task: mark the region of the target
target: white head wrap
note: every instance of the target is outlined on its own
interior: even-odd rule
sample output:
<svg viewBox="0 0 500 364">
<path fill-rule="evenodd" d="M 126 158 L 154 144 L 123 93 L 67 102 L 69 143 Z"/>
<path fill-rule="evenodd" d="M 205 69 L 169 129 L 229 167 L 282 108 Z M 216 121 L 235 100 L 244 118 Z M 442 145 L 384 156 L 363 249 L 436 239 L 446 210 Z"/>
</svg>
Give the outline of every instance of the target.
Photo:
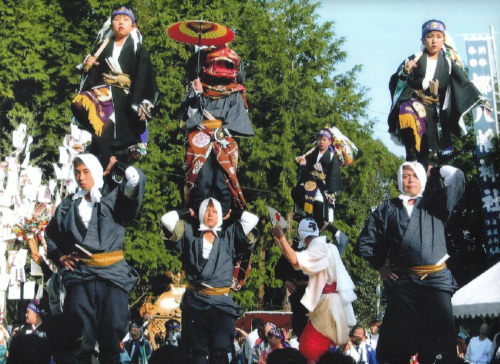
<svg viewBox="0 0 500 364">
<path fill-rule="evenodd" d="M 319 236 L 320 232 L 319 228 L 315 220 L 311 218 L 306 218 L 302 220 L 301 221 L 299 225 L 298 230 L 299 237 L 301 242 L 305 243 L 305 239 L 309 236 Z"/>
<path fill-rule="evenodd" d="M 76 162 L 79 158 L 83 162 L 90 171 L 94 182 L 94 185 L 89 192 L 81 189 L 73 196 L 73 200 L 87 195 L 90 191 L 91 202 L 99 202 L 102 195 L 99 189 L 102 188 L 104 183 L 103 178 L 103 169 L 98 159 L 94 155 L 90 154 L 82 154 L 75 157 Z M 78 165 L 76 163 L 75 167 Z"/>
<path fill-rule="evenodd" d="M 424 192 L 427 180 L 427 174 L 423 166 L 419 163 L 415 161 L 412 162 L 406 161 L 399 167 L 398 172 L 398 187 L 402 194 L 403 195 L 399 197 L 406 196 L 404 192 L 403 185 L 403 167 L 408 166 L 414 171 L 421 185 L 421 189 L 419 194 L 414 197 L 422 197 L 422 193 Z"/>
<path fill-rule="evenodd" d="M 223 218 L 222 213 L 222 209 L 219 201 L 213 198 L 206 198 L 201 204 L 199 210 L 199 218 L 200 224 L 199 231 L 212 231 L 217 236 L 217 232 L 222 230 L 221 228 L 223 220 L 221 219 Z M 210 201 L 212 202 L 217 211 L 218 216 L 217 225 L 213 228 L 207 227 L 204 223 L 204 217 L 205 213 Z"/>
</svg>

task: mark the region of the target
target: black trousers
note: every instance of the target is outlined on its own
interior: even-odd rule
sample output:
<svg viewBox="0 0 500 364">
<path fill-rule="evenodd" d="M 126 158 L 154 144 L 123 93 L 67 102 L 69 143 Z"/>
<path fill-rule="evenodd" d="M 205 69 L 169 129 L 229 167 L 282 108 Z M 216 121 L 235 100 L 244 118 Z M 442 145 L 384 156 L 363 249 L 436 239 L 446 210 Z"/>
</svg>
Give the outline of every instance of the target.
<svg viewBox="0 0 500 364">
<path fill-rule="evenodd" d="M 227 214 L 232 205 L 232 196 L 225 178 L 222 168 L 216 158 L 212 150 L 210 154 L 198 175 L 191 193 L 190 202 L 190 206 L 195 212 L 197 214 L 202 201 L 211 196 L 220 202 L 223 216 Z"/>
<path fill-rule="evenodd" d="M 300 337 L 306 326 L 309 319 L 307 315 L 309 312 L 307 308 L 300 302 L 305 292 L 305 286 L 297 286 L 295 293 L 290 294 L 289 299 L 292 311 L 292 326 L 293 332 L 297 337 L 300 342 Z"/>
<path fill-rule="evenodd" d="M 184 349 L 189 352 L 189 364 L 229 364 L 228 354 L 234 352 L 235 321 L 234 317 L 215 307 L 209 306 L 208 310 L 199 310 L 184 308 L 182 312 L 182 338 Z"/>
<path fill-rule="evenodd" d="M 418 360 L 420 364 L 432 364 L 438 354 L 442 354 L 446 364 L 457 356 L 455 338 L 455 329 L 452 311 L 451 298 L 452 294 L 432 287 L 424 286 L 414 283 L 410 283 L 405 285 L 386 287 L 387 301 L 387 307 L 380 331 L 380 336 L 377 346 L 376 354 L 378 363 L 405 364 L 409 363 L 411 356 L 419 353 Z"/>
<path fill-rule="evenodd" d="M 128 293 L 107 281 L 95 279 L 81 284 L 70 285 L 66 287 L 67 291 L 64 303 L 64 311 L 75 312 L 81 317 L 84 323 L 84 346 L 79 357 L 81 364 L 91 363 L 91 358 L 96 342 L 99 344 L 99 359 L 100 363 L 120 363 L 120 343 L 128 332 L 128 327 L 130 316 L 128 309 Z"/>
</svg>

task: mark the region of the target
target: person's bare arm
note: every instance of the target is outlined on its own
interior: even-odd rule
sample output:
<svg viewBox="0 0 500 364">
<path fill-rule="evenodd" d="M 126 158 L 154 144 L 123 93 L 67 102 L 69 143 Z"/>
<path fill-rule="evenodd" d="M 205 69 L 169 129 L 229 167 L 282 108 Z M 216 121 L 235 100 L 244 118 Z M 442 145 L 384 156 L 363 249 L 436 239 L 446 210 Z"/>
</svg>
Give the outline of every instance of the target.
<svg viewBox="0 0 500 364">
<path fill-rule="evenodd" d="M 296 252 L 292 249 L 290 245 L 287 241 L 285 237 L 281 228 L 276 225 L 273 229 L 273 236 L 276 243 L 282 252 L 285 258 L 291 263 L 294 268 L 299 268 Z"/>
</svg>

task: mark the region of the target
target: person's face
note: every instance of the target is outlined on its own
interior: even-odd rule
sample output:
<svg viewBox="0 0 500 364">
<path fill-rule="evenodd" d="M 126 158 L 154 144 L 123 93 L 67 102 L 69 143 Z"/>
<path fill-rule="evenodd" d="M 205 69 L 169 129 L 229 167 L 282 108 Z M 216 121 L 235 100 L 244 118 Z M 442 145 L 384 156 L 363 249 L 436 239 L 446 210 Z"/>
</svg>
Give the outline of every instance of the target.
<svg viewBox="0 0 500 364">
<path fill-rule="evenodd" d="M 266 326 L 260 329 L 259 331 L 259 335 L 262 339 L 266 340 L 269 332 L 272 328 L 272 326 L 268 325 L 266 325 Z"/>
<path fill-rule="evenodd" d="M 90 170 L 85 164 L 81 163 L 76 166 L 74 170 L 75 178 L 79 187 L 83 190 L 87 191 L 91 190 L 94 185 L 94 180 Z"/>
<path fill-rule="evenodd" d="M 479 333 L 482 335 L 487 335 L 489 331 L 489 326 L 485 323 L 483 323 L 480 327 Z"/>
<path fill-rule="evenodd" d="M 365 335 L 364 329 L 360 328 L 357 328 L 353 333 L 353 342 L 355 345 L 359 345 L 364 339 Z"/>
<path fill-rule="evenodd" d="M 404 166 L 403 171 L 402 182 L 404 195 L 412 197 L 417 196 L 421 190 L 421 186 L 420 182 L 415 173 L 409 166 Z"/>
<path fill-rule="evenodd" d="M 203 220 L 204 225 L 208 227 L 209 228 L 213 228 L 217 226 L 218 218 L 218 214 L 217 210 L 214 205 L 210 202 L 205 212 Z"/>
<path fill-rule="evenodd" d="M 423 40 L 423 44 L 427 50 L 430 55 L 434 55 L 438 52 L 439 52 L 442 47 L 444 43 L 444 35 L 442 32 L 438 31 L 432 31 L 430 32 L 429 32 L 425 35 Z"/>
<path fill-rule="evenodd" d="M 376 335 L 377 333 L 378 335 L 378 331 L 379 327 L 376 325 L 372 325 L 370 328 L 372 334 Z"/>
<path fill-rule="evenodd" d="M 128 36 L 131 32 L 132 30 L 136 28 L 136 24 L 133 23 L 131 18 L 127 15 L 123 14 L 119 14 L 114 17 L 112 21 L 112 29 L 115 35 L 115 39 L 121 39 Z"/>
<path fill-rule="evenodd" d="M 28 308 L 26 311 L 26 322 L 29 324 L 33 325 L 37 323 L 37 319 L 38 315 L 35 312 Z"/>
<path fill-rule="evenodd" d="M 318 136 L 317 139 L 317 145 L 320 150 L 321 151 L 325 151 L 332 143 L 327 137 L 323 136 Z"/>
<path fill-rule="evenodd" d="M 268 338 L 268 342 L 271 347 L 274 348 L 278 346 L 280 342 L 279 338 L 276 337 L 272 335 L 269 335 Z"/>
<path fill-rule="evenodd" d="M 169 329 L 167 330 L 167 334 L 169 337 L 172 336 L 177 333 L 180 332 L 180 327 L 176 327 L 176 328 Z"/>
<path fill-rule="evenodd" d="M 140 329 L 136 327 L 132 327 L 129 332 L 133 340 L 137 340 L 139 339 L 141 335 L 141 331 Z"/>
</svg>

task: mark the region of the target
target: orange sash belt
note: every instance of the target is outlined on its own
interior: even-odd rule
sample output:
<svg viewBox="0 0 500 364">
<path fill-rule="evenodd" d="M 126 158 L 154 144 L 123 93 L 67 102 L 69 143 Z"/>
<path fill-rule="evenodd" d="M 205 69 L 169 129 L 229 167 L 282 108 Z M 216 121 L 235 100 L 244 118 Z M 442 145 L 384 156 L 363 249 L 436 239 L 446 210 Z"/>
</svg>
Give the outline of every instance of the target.
<svg viewBox="0 0 500 364">
<path fill-rule="evenodd" d="M 228 294 L 230 293 L 230 287 L 206 287 L 193 282 L 188 281 L 187 289 L 189 290 L 193 290 L 206 295 L 212 296 Z"/>
<path fill-rule="evenodd" d="M 85 263 L 91 266 L 100 266 L 98 267 L 108 266 L 116 263 L 124 259 L 123 249 L 118 251 L 107 253 L 94 254 L 88 258 L 81 258 L 80 260 Z"/>
<path fill-rule="evenodd" d="M 419 276 L 426 276 L 430 274 L 436 273 L 442 270 L 446 267 L 446 263 L 441 263 L 443 264 L 437 265 L 418 266 L 410 267 L 403 267 L 397 268 L 400 270 L 409 273 L 415 274 Z"/>
</svg>

